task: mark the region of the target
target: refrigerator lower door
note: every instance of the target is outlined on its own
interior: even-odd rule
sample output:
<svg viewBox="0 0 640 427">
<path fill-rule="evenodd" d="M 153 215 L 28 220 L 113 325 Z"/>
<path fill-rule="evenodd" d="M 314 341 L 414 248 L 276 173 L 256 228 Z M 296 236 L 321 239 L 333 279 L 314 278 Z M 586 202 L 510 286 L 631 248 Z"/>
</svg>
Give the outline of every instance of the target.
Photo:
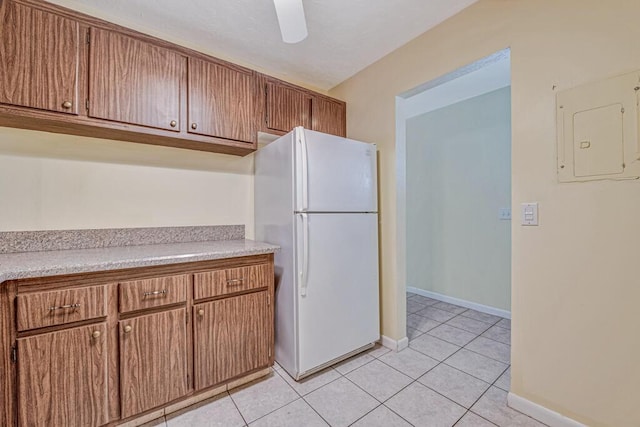
<svg viewBox="0 0 640 427">
<path fill-rule="evenodd" d="M 296 241 L 298 340 L 298 372 L 301 377 L 305 373 L 379 339 L 379 298 L 377 214 L 366 214 L 349 213 L 345 214 L 296 214 Z"/>
</svg>

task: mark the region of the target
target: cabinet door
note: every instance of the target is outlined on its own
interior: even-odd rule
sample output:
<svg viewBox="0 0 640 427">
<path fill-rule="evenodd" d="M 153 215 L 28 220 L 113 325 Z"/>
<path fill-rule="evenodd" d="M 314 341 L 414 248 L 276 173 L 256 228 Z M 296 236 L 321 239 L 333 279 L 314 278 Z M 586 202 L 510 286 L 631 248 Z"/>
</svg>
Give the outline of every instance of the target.
<svg viewBox="0 0 640 427">
<path fill-rule="evenodd" d="M 344 137 L 346 136 L 346 113 L 345 104 L 317 97 L 312 100 L 312 130 Z"/>
<path fill-rule="evenodd" d="M 307 93 L 284 85 L 268 82 L 266 85 L 266 118 L 267 128 L 274 130 L 285 132 L 291 131 L 294 127 L 299 126 L 310 127 L 310 108 L 311 98 Z"/>
<path fill-rule="evenodd" d="M 89 115 L 92 117 L 168 130 L 180 131 L 180 85 L 184 70 L 185 58 L 175 52 L 121 34 L 100 29 L 91 28 L 89 84 Z"/>
<path fill-rule="evenodd" d="M 187 367 L 186 308 L 173 310 L 141 316 L 127 320 L 120 321 L 120 335 L 121 403 L 122 419 L 162 405 L 183 396 L 187 391 Z"/>
<path fill-rule="evenodd" d="M 255 110 L 255 76 L 250 72 L 213 63 L 189 57 L 189 98 L 188 114 L 189 118 L 188 132 L 192 133 L 252 143 L 256 141 L 257 135 L 254 118 Z"/>
<path fill-rule="evenodd" d="M 199 390 L 225 381 L 261 367 L 268 367 L 270 358 L 272 321 L 267 291 L 223 299 L 194 306 L 194 374 L 195 388 Z"/>
<path fill-rule="evenodd" d="M 99 426 L 107 423 L 107 330 L 105 322 L 99 324 L 80 327 L 18 339 L 18 424 L 24 426 Z"/>
<path fill-rule="evenodd" d="M 79 26 L 78 22 L 50 13 L 9 1 L 1 1 L 0 6 L 0 80 L 0 103 L 66 113 L 77 114 L 77 93 L 80 44 L 79 39 Z"/>
</svg>

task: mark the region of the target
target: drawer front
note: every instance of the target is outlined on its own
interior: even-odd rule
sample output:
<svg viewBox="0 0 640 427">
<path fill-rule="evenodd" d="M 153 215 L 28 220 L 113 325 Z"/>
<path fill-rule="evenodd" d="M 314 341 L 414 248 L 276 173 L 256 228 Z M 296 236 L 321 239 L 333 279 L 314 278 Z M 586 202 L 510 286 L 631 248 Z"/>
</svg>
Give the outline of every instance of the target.
<svg viewBox="0 0 640 427">
<path fill-rule="evenodd" d="M 119 283 L 119 304 L 120 312 L 123 313 L 167 305 L 179 303 L 186 301 L 186 293 L 189 280 L 189 275 L 178 275 L 124 282 Z"/>
<path fill-rule="evenodd" d="M 17 329 L 21 331 L 68 323 L 106 316 L 106 293 L 105 286 L 87 287 L 19 295 L 17 297 Z"/>
<path fill-rule="evenodd" d="M 273 279 L 273 271 L 270 264 L 264 264 L 254 265 L 245 267 L 217 270 L 201 273 L 194 274 L 194 299 L 200 299 L 207 298 L 234 293 L 242 291 L 267 287 Z"/>
</svg>

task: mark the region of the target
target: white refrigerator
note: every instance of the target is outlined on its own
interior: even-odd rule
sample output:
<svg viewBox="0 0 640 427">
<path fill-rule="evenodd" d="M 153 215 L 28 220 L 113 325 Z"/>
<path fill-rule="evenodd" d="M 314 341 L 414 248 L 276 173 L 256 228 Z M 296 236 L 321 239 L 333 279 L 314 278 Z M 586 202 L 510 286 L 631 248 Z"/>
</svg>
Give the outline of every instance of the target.
<svg viewBox="0 0 640 427">
<path fill-rule="evenodd" d="M 377 166 L 375 145 L 308 130 L 298 127 L 255 153 L 255 231 L 257 239 L 281 246 L 275 256 L 276 288 L 275 307 L 275 359 L 294 379 L 300 379 L 370 347 L 380 338 L 379 317 L 378 221 L 377 206 Z"/>
</svg>

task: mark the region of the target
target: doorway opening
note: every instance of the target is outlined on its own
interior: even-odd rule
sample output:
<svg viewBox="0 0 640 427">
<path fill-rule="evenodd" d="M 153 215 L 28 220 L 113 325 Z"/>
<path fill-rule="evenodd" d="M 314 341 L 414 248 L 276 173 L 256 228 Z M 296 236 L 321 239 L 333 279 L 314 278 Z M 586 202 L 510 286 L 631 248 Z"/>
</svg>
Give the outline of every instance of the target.
<svg viewBox="0 0 640 427">
<path fill-rule="evenodd" d="M 505 49 L 397 96 L 396 100 L 397 218 L 398 285 L 405 288 L 410 298 L 406 301 L 407 335 L 411 340 L 435 327 L 433 321 L 443 324 L 452 312 L 458 317 L 465 310 L 470 318 L 505 319 L 501 326 L 510 327 L 511 307 L 511 94 L 510 49 Z M 458 326 L 472 323 L 462 319 Z"/>
</svg>

